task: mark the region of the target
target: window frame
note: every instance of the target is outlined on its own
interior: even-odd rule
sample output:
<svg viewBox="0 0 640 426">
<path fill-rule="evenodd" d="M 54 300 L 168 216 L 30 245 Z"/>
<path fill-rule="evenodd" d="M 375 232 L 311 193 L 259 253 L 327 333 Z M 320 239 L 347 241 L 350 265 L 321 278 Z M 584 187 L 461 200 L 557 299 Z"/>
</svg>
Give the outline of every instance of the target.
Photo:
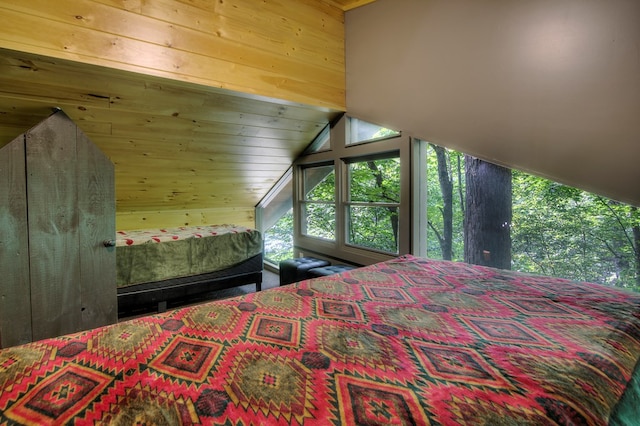
<svg viewBox="0 0 640 426">
<path fill-rule="evenodd" d="M 334 181 L 337 181 L 335 164 L 332 162 L 325 162 L 321 163 L 309 164 L 300 167 L 300 175 L 301 181 L 299 187 L 298 206 L 300 230 L 300 234 L 310 238 L 315 238 L 327 241 L 336 241 L 337 236 L 334 228 L 334 238 L 328 238 L 310 235 L 306 231 L 308 221 L 306 213 L 308 205 L 318 205 L 333 206 L 334 214 L 334 222 L 337 215 L 337 200 L 335 194 L 335 184 L 334 187 L 334 196 L 333 200 L 311 200 L 307 199 L 305 192 L 306 183 L 305 179 L 306 175 L 305 172 L 311 169 L 331 166 L 333 169 L 334 177 Z"/>
<path fill-rule="evenodd" d="M 413 140 L 401 133 L 393 137 L 387 137 L 355 144 L 347 144 L 349 124 L 349 117 L 344 115 L 330 128 L 331 150 L 309 153 L 298 158 L 294 163 L 294 255 L 299 256 L 317 256 L 335 260 L 334 263 L 343 262 L 359 265 L 366 265 L 395 258 L 399 255 L 410 253 L 412 249 L 413 212 L 411 206 L 412 192 L 412 170 Z M 401 173 L 398 242 L 398 254 L 392 254 L 348 244 L 347 234 L 348 184 L 348 163 L 356 159 L 389 154 L 397 151 L 400 161 Z M 331 162 L 335 165 L 336 186 L 335 190 L 336 208 L 336 241 L 328 241 L 302 234 L 302 169 L 306 167 Z"/>
<path fill-rule="evenodd" d="M 280 213 L 284 210 L 291 211 L 294 207 L 293 198 L 293 167 L 290 167 L 255 207 L 255 216 L 256 228 L 266 240 L 267 231 L 284 215 Z M 264 266 L 273 271 L 278 271 L 278 265 L 265 256 L 263 257 Z"/>
</svg>

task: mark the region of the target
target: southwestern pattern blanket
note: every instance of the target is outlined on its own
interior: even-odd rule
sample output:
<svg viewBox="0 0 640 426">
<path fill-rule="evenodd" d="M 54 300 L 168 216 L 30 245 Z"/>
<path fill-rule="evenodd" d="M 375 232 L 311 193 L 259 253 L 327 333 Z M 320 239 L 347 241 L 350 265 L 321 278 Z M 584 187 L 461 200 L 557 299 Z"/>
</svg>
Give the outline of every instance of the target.
<svg viewBox="0 0 640 426">
<path fill-rule="evenodd" d="M 405 256 L 391 261 L 270 290 L 186 308 L 0 351 L 0 424 L 220 424 L 231 425 L 294 424 L 393 424 L 470 425 L 631 424 L 639 418 L 640 405 L 633 387 L 640 357 L 640 295 L 598 285 Z"/>
</svg>

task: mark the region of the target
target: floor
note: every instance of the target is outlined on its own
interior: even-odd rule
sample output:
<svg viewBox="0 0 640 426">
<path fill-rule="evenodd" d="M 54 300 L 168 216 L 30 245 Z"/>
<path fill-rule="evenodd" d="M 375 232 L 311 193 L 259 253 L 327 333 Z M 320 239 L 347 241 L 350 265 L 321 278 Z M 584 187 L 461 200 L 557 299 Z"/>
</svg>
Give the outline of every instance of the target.
<svg viewBox="0 0 640 426">
<path fill-rule="evenodd" d="M 264 271 L 263 269 L 263 279 L 262 288 L 265 289 L 279 286 L 279 275 L 265 269 Z"/>
</svg>

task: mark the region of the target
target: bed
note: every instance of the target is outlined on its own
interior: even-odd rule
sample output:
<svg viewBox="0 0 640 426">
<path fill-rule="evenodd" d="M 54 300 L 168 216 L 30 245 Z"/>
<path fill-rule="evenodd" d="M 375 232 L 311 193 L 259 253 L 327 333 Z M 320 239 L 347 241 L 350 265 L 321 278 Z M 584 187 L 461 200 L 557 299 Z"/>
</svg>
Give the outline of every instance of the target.
<svg viewBox="0 0 640 426">
<path fill-rule="evenodd" d="M 46 424 L 50 422 L 84 424 L 146 424 L 308 425 L 325 424 L 504 425 L 632 425 L 640 419 L 639 380 L 640 338 L 640 295 L 598 285 L 407 256 L 389 261 L 264 291 L 170 311 L 80 333 L 0 350 L 0 424 Z"/>
<path fill-rule="evenodd" d="M 116 275 L 119 317 L 153 309 L 165 310 L 167 306 L 176 306 L 182 303 L 191 302 L 199 296 L 208 292 L 245 284 L 255 283 L 257 291 L 261 290 L 263 261 L 262 255 L 263 247 L 261 233 L 254 229 L 236 225 L 205 225 L 198 226 L 122 231 L 117 232 L 115 241 L 110 244 L 116 245 Z"/>
</svg>

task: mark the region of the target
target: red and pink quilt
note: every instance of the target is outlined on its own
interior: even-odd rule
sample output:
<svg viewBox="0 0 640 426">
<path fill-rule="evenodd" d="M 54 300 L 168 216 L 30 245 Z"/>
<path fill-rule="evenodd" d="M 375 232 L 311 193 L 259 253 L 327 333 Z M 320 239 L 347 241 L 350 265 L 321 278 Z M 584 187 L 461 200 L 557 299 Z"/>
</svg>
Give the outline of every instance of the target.
<svg viewBox="0 0 640 426">
<path fill-rule="evenodd" d="M 598 285 L 405 256 L 391 261 L 247 295 L 186 308 L 0 351 L 0 424 L 87 424 L 364 425 L 589 425 L 622 424 L 640 410 L 630 382 L 640 360 L 640 295 Z"/>
</svg>

